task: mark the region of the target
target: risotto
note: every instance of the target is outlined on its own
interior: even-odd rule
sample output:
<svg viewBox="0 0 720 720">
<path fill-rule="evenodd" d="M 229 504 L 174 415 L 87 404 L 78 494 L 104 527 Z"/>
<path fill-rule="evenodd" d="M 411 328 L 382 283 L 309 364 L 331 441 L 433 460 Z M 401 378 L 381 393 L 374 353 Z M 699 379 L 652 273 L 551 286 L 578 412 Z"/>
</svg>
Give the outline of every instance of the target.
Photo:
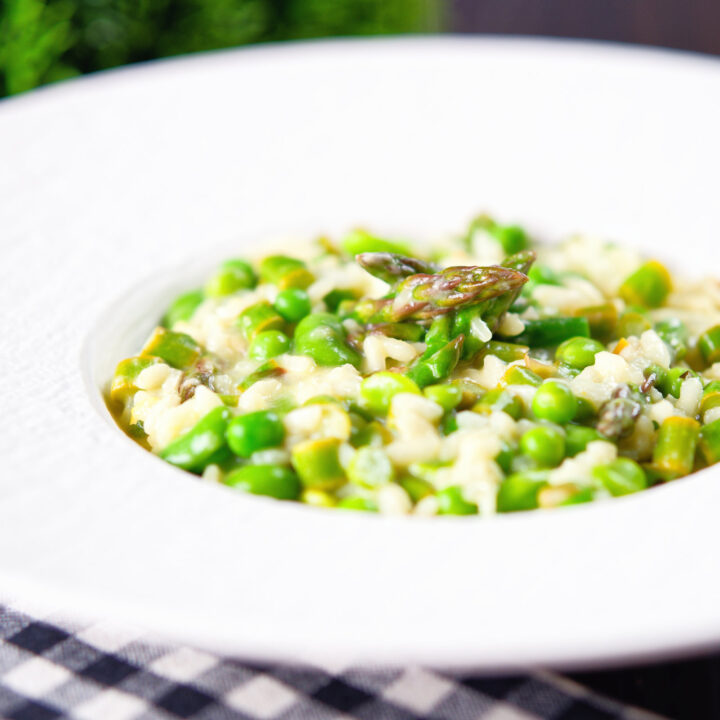
<svg viewBox="0 0 720 720">
<path fill-rule="evenodd" d="M 335 243 L 325 238 L 287 254 L 225 261 L 203 286 L 177 297 L 138 354 L 120 362 L 108 390 L 108 402 L 123 429 L 146 448 L 173 465 L 240 491 L 324 507 L 394 514 L 479 515 L 571 505 L 637 492 L 684 476 L 720 460 L 720 285 L 716 279 L 690 280 L 673 275 L 660 261 L 594 238 L 574 237 L 552 246 L 534 243 L 523 229 L 481 216 L 459 237 L 423 249 L 356 230 Z"/>
</svg>

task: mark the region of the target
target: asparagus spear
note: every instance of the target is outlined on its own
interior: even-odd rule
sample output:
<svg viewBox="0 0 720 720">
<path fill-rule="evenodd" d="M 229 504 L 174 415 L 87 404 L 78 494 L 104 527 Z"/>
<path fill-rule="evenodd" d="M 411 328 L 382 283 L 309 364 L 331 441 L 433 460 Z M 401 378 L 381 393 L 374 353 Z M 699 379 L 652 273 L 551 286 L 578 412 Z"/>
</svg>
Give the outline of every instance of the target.
<svg viewBox="0 0 720 720">
<path fill-rule="evenodd" d="M 434 273 L 439 269 L 433 264 L 416 258 L 388 252 L 365 252 L 356 255 L 355 260 L 361 267 L 374 276 L 392 285 L 412 275 L 420 273 L 430 274 Z"/>
<path fill-rule="evenodd" d="M 504 315 L 516 300 L 523 286 L 519 286 L 514 290 L 476 305 L 470 305 L 457 311 L 454 315 L 453 326 L 451 336 L 456 337 L 461 333 L 465 335 L 465 342 L 463 346 L 463 357 L 470 360 L 487 344 L 485 339 L 475 336 L 473 319 L 477 318 L 483 320 L 491 332 L 495 333 Z M 502 266 L 526 275 L 535 259 L 535 253 L 529 250 L 520 252 L 510 256 L 503 261 Z"/>
<path fill-rule="evenodd" d="M 440 381 L 448 377 L 455 368 L 460 359 L 464 340 L 464 336 L 460 335 L 430 355 L 421 357 L 408 371 L 407 376 L 411 379 L 421 388 Z"/>
<path fill-rule="evenodd" d="M 642 404 L 630 387 L 624 386 L 615 391 L 615 396 L 604 404 L 600 409 L 597 430 L 607 437 L 616 440 L 631 434 L 635 426 L 636 421 L 642 411 Z"/>
<path fill-rule="evenodd" d="M 512 290 L 491 300 L 488 305 L 483 315 L 483 318 L 490 329 L 494 333 L 499 325 L 503 316 L 513 304 L 522 290 L 523 283 Z M 536 254 L 531 250 L 525 250 L 507 257 L 500 266 L 526 275 L 536 258 Z"/>
<path fill-rule="evenodd" d="M 368 300 L 358 304 L 356 312 L 364 322 L 396 322 L 408 319 L 429 320 L 470 305 L 477 304 L 520 289 L 527 280 L 527 276 L 515 270 L 498 266 L 479 267 L 475 266 L 449 267 L 434 274 L 422 273 L 407 276 L 397 285 L 391 296 L 375 300 Z"/>
<path fill-rule="evenodd" d="M 695 454 L 701 425 L 693 418 L 672 416 L 663 421 L 659 431 L 657 441 L 653 453 L 653 466 L 664 478 L 669 480 L 689 474 L 693 470 Z"/>
</svg>

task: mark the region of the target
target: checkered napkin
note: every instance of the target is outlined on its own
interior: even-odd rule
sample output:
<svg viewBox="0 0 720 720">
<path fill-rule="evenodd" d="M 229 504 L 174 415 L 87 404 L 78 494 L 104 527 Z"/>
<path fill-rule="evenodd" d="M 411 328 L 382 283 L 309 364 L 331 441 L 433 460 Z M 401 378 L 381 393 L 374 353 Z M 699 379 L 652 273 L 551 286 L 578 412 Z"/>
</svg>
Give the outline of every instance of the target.
<svg viewBox="0 0 720 720">
<path fill-rule="evenodd" d="M 603 720 L 611 718 L 646 720 L 657 717 L 597 696 L 563 678 L 544 673 L 523 676 L 491 678 L 419 669 L 330 669 L 254 665 L 190 648 L 154 642 L 141 630 L 101 623 L 85 625 L 51 616 L 40 619 L 37 614 L 0 604 L 0 717 L 12 720 L 50 720 L 64 717 L 103 720 L 179 719 L 302 720 L 528 720 L 539 718 L 558 720 Z"/>
</svg>

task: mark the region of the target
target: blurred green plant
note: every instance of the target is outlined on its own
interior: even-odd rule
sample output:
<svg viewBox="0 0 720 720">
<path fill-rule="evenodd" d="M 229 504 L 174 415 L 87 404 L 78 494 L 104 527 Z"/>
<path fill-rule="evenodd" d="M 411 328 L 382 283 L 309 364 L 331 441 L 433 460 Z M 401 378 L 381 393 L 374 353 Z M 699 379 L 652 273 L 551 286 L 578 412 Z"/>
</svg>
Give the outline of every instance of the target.
<svg viewBox="0 0 720 720">
<path fill-rule="evenodd" d="M 437 28 L 442 0 L 0 0 L 0 96 L 19 93 L 40 85 L 79 74 L 159 57 L 266 41 L 333 36 L 390 34 L 433 30 Z"/>
<path fill-rule="evenodd" d="M 70 21 L 75 9 L 74 4 L 69 0 L 47 3 L 40 0 L 5 0 L 0 10 L 0 75 L 2 82 L 1 92 L 6 95 L 21 92 L 45 82 L 50 82 L 76 74 L 75 68 L 63 62 L 63 56 L 74 45 L 74 32 Z"/>
</svg>

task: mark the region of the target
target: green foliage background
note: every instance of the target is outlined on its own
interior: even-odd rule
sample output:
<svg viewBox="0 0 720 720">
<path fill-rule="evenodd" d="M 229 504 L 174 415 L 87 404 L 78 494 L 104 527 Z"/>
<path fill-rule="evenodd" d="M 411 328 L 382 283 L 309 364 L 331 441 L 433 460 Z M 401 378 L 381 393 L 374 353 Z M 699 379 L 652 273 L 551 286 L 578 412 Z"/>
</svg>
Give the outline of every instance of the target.
<svg viewBox="0 0 720 720">
<path fill-rule="evenodd" d="M 265 41 L 333 36 L 418 32 L 437 29 L 441 0 L 0 0 L 0 97 L 25 91 L 40 85 L 88 72 L 159 57 Z"/>
</svg>

